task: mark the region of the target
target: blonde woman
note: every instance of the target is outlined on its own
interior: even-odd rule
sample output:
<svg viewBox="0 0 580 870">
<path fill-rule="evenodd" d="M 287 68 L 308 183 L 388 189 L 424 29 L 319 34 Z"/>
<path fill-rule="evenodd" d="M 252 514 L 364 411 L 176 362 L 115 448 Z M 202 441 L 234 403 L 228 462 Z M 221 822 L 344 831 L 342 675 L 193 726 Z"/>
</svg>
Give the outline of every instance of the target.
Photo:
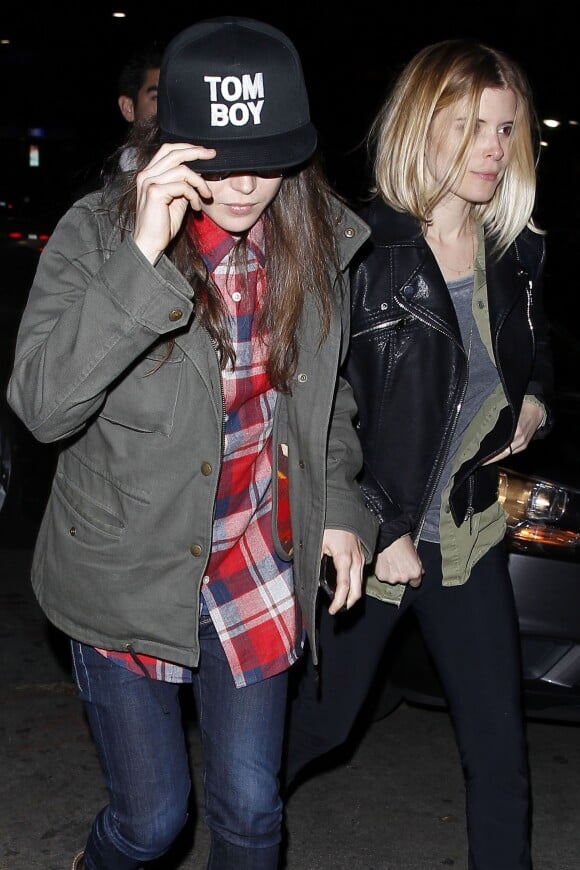
<svg viewBox="0 0 580 870">
<path fill-rule="evenodd" d="M 321 612 L 321 672 L 316 683 L 310 670 L 303 677 L 290 711 L 288 780 L 312 758 L 344 741 L 364 700 L 389 637 L 402 614 L 413 608 L 441 679 L 449 705 L 465 777 L 470 870 L 526 870 L 530 869 L 528 764 L 522 716 L 518 628 L 504 548 L 505 515 L 497 499 L 497 462 L 525 449 L 532 438 L 546 433 L 552 369 L 541 299 L 545 241 L 532 220 L 536 186 L 535 115 L 529 86 L 519 66 L 498 50 L 476 43 L 453 39 L 420 50 L 402 72 L 372 127 L 375 188 L 361 213 L 373 233 L 352 267 L 352 337 L 346 372 L 357 401 L 364 462 L 362 481 L 368 505 L 380 521 L 377 554 L 365 601 L 333 623 Z"/>
</svg>

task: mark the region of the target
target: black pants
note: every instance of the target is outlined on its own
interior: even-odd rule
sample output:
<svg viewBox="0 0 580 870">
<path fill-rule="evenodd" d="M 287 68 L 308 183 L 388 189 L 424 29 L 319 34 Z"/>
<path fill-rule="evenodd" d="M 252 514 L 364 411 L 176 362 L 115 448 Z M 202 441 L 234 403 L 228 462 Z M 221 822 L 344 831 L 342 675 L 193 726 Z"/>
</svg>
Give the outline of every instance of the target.
<svg viewBox="0 0 580 870">
<path fill-rule="evenodd" d="M 297 690 L 290 701 L 286 779 L 288 784 L 308 762 L 345 742 L 368 693 L 389 637 L 403 613 L 410 607 L 414 608 L 424 639 L 434 661 L 446 695 L 464 773 L 469 851 L 469 870 L 528 870 L 531 866 L 529 839 L 529 780 L 527 750 L 521 706 L 521 668 L 518 625 L 503 544 L 493 548 L 475 566 L 468 581 L 462 586 L 442 587 L 440 546 L 423 542 L 418 547 L 425 571 L 420 588 L 407 587 L 400 608 L 368 597 L 347 614 L 330 617 L 324 605 L 320 614 L 320 664 L 317 674 L 311 662 L 302 673 Z"/>
</svg>

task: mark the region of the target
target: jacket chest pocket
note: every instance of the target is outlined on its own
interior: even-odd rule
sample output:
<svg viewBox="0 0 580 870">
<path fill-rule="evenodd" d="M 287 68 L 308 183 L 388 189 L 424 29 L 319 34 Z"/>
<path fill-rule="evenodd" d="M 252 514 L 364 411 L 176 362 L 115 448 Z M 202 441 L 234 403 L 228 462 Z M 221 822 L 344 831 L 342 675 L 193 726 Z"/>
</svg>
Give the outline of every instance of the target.
<svg viewBox="0 0 580 870">
<path fill-rule="evenodd" d="M 180 349 L 174 346 L 169 357 L 167 345 L 161 345 L 137 362 L 111 389 L 100 416 L 108 421 L 136 431 L 149 432 L 156 432 L 167 435 L 172 431 L 186 356 Z"/>
<path fill-rule="evenodd" d="M 368 341 L 385 340 L 410 331 L 414 332 L 423 326 L 412 316 L 405 312 L 395 312 L 391 309 L 383 311 L 379 309 L 373 312 L 369 312 L 364 318 L 357 317 L 356 326 L 353 325 L 351 336 L 352 341 Z"/>
</svg>

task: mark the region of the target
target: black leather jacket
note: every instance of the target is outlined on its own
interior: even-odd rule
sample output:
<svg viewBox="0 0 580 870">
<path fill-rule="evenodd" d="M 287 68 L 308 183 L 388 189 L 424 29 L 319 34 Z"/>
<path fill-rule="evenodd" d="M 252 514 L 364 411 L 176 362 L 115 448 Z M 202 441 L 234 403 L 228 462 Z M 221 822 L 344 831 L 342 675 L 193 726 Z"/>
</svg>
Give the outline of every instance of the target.
<svg viewBox="0 0 580 870">
<path fill-rule="evenodd" d="M 452 300 L 432 252 L 421 234 L 419 223 L 407 214 L 398 213 L 378 198 L 360 212 L 373 234 L 351 267 L 352 293 L 351 346 L 345 374 L 353 387 L 359 411 L 359 433 L 366 459 L 361 482 L 369 505 L 381 522 L 378 544 L 379 551 L 407 532 L 417 533 L 443 466 L 466 386 L 467 361 Z M 524 395 L 537 396 L 548 412 L 552 382 L 552 363 L 541 299 L 541 278 L 545 254 L 544 237 L 525 229 L 501 260 L 495 260 L 486 248 L 486 273 L 490 326 L 495 362 L 508 402 L 474 458 L 463 465 L 456 475 L 449 506 L 457 526 L 465 519 L 468 509 L 479 513 L 497 498 L 497 466 L 493 463 L 484 467 L 485 460 L 508 446 L 513 436 Z M 537 435 L 544 435 L 551 426 L 550 414 Z"/>
</svg>

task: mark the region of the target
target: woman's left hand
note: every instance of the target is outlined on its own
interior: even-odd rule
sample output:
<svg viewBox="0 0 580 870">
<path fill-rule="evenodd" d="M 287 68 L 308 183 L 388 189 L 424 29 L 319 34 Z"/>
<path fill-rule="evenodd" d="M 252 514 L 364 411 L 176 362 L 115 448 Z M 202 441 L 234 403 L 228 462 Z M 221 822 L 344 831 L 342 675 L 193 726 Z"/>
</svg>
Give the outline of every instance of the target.
<svg viewBox="0 0 580 870">
<path fill-rule="evenodd" d="M 323 537 L 322 555 L 326 555 L 332 558 L 336 572 L 336 590 L 329 608 L 329 612 L 332 616 L 343 609 L 350 609 L 362 596 L 363 569 L 365 563 L 362 546 L 358 537 L 350 531 L 331 529 L 325 529 Z"/>
<path fill-rule="evenodd" d="M 486 464 L 498 461 L 504 460 L 513 454 L 524 451 L 527 447 L 535 433 L 542 423 L 544 418 L 544 412 L 541 406 L 533 402 L 524 400 L 521 409 L 513 439 L 509 446 L 491 459 Z"/>
</svg>

